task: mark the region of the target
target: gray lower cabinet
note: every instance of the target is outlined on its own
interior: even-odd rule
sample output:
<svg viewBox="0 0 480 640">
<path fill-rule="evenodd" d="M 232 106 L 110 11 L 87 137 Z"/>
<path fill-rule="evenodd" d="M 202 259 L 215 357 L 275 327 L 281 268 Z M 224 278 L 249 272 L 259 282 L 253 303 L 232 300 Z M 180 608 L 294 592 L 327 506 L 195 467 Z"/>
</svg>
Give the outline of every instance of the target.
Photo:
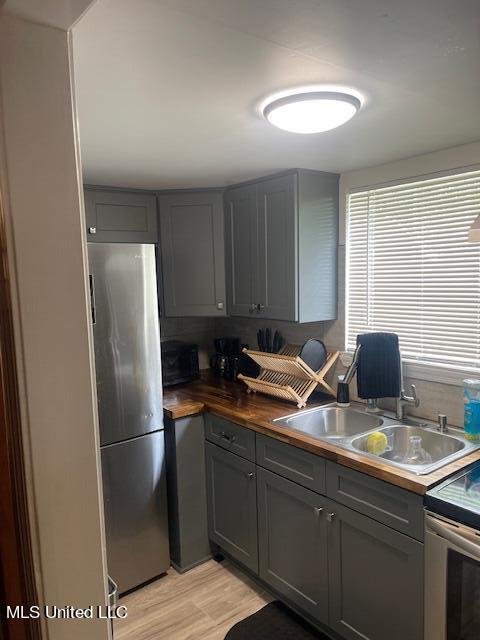
<svg viewBox="0 0 480 640">
<path fill-rule="evenodd" d="M 323 624 L 328 624 L 328 578 L 326 521 L 323 515 L 326 499 L 311 491 L 275 474 L 259 467 L 257 473 L 259 559 L 259 574 L 261 579 Z"/>
<path fill-rule="evenodd" d="M 173 566 L 180 572 L 186 571 L 211 557 L 207 522 L 205 457 L 198 454 L 203 451 L 204 437 L 204 415 L 193 415 L 174 420 L 164 416 L 166 459 L 168 509 L 169 521 L 170 555 Z"/>
<path fill-rule="evenodd" d="M 143 192 L 132 192 L 85 187 L 84 193 L 87 233 L 87 241 L 93 242 L 156 243 L 158 239 L 157 226 L 157 211 L 155 194 Z"/>
<path fill-rule="evenodd" d="M 423 544 L 411 538 L 337 503 L 329 501 L 327 519 L 332 519 L 328 524 L 330 600 L 329 626 L 347 640 L 423 640 Z"/>
<path fill-rule="evenodd" d="M 256 473 L 255 464 L 206 441 L 205 445 L 206 459 L 208 522 L 209 535 L 211 540 L 220 546 L 223 550 L 243 564 L 253 572 L 258 573 L 257 516 Z"/>
<path fill-rule="evenodd" d="M 160 229 L 160 238 L 163 278 L 164 313 L 167 317 L 190 316 L 226 316 L 225 266 L 223 196 L 222 191 L 208 191 L 159 193 Z"/>
<path fill-rule="evenodd" d="M 423 640 L 424 544 L 415 538 L 424 510 L 416 495 L 327 461 L 327 497 L 321 494 L 325 491 L 325 461 L 319 457 L 317 466 L 312 455 L 257 433 L 254 463 L 252 447 L 242 446 L 240 456 L 211 442 L 206 441 L 208 525 L 210 539 L 222 549 L 254 572 L 276 593 L 322 626 L 326 626 L 345 640 Z M 206 429 L 207 438 L 212 439 L 216 432 Z M 227 429 L 228 424 L 217 427 Z"/>
</svg>

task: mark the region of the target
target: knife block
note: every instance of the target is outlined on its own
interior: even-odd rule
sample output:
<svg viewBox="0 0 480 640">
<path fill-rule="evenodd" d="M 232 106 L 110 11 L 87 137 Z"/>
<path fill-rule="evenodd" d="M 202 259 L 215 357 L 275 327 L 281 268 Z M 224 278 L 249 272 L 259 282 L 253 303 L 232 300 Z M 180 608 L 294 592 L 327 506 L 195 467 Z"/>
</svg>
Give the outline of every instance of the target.
<svg viewBox="0 0 480 640">
<path fill-rule="evenodd" d="M 313 391 L 319 386 L 327 393 L 335 397 L 335 391 L 325 379 L 325 377 L 339 357 L 339 351 L 329 352 L 326 362 L 320 371 L 315 372 L 299 357 L 300 345 L 286 344 L 278 354 L 245 349 L 242 350 L 259 365 L 261 369 L 259 376 L 254 378 L 239 374 L 238 379 L 242 380 L 248 387 L 247 392 L 259 392 L 296 403 L 298 408 L 305 407 L 307 400 Z"/>
</svg>

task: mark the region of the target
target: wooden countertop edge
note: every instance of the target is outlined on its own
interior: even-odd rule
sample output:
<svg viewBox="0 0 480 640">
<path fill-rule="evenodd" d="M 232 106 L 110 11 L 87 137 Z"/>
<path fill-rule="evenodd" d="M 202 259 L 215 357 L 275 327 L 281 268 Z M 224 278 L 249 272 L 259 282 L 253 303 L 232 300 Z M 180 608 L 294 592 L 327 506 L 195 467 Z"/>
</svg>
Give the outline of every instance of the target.
<svg viewBox="0 0 480 640">
<path fill-rule="evenodd" d="M 259 410 L 250 410 L 244 407 L 229 406 L 222 398 L 217 402 L 206 397 L 204 401 L 188 398 L 188 391 L 183 398 L 177 397 L 175 402 L 166 405 L 164 409 L 165 415 L 172 419 L 176 419 L 198 414 L 204 411 L 210 412 L 223 417 L 244 427 L 325 458 L 412 492 L 422 495 L 428 490 L 452 474 L 466 467 L 473 462 L 480 461 L 480 451 L 474 452 L 427 475 L 416 475 L 401 469 L 389 466 L 343 449 L 330 443 L 317 440 L 305 434 L 297 433 L 273 424 L 266 418 L 259 415 Z M 274 417 L 287 414 L 289 411 L 283 403 L 278 403 L 279 409 Z M 291 413 L 296 410 L 292 405 Z M 329 400 L 322 404 L 328 404 Z"/>
<path fill-rule="evenodd" d="M 176 404 L 170 407 L 168 405 L 164 407 L 164 414 L 171 419 L 175 420 L 181 418 L 195 415 L 203 412 L 205 408 L 205 404 L 201 401 L 185 400 L 185 402 L 182 401 L 180 404 Z"/>
<path fill-rule="evenodd" d="M 315 454 L 320 455 L 341 465 L 366 474 L 399 487 L 421 495 L 434 486 L 452 474 L 466 467 L 474 462 L 480 461 L 480 451 L 474 452 L 438 470 L 423 476 L 414 474 L 398 468 L 392 467 L 370 459 L 360 454 L 356 454 L 329 443 L 320 441 L 302 434 L 298 434 L 269 423 L 259 423 L 251 422 L 245 426 L 255 431 Z"/>
</svg>

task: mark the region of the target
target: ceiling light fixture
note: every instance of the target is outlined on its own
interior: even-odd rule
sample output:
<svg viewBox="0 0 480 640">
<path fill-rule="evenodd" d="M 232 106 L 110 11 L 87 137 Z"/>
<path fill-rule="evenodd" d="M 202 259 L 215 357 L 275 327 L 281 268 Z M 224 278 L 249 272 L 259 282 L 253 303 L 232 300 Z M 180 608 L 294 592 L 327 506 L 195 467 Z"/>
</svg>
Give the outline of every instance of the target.
<svg viewBox="0 0 480 640">
<path fill-rule="evenodd" d="M 350 94 L 333 91 L 313 91 L 290 95 L 274 100 L 266 105 L 263 110 L 264 117 L 273 125 L 290 132 L 307 134 L 324 132 L 335 128 L 345 123 L 355 115 L 361 106 L 360 99 Z"/>
</svg>

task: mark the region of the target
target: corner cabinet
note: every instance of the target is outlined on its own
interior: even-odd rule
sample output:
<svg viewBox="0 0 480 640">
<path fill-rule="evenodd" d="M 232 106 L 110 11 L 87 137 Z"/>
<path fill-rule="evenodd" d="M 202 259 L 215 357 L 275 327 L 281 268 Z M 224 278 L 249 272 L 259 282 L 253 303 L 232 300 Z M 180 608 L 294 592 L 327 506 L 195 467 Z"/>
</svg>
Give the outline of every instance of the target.
<svg viewBox="0 0 480 640">
<path fill-rule="evenodd" d="M 226 244 L 226 268 L 229 314 L 233 315 L 303 322 L 331 320 L 336 318 L 337 310 L 338 183 L 339 175 L 306 170 L 297 170 L 228 189 L 225 194 Z"/>
<path fill-rule="evenodd" d="M 224 316 L 226 312 L 223 195 L 221 191 L 206 191 L 159 193 L 160 229 L 160 240 L 163 280 L 164 313 L 166 317 L 191 316 Z"/>
<path fill-rule="evenodd" d="M 111 190 L 90 187 L 86 186 L 84 192 L 87 234 L 87 242 L 157 243 L 158 238 L 157 225 L 157 211 L 155 194 L 137 191 Z"/>
</svg>

